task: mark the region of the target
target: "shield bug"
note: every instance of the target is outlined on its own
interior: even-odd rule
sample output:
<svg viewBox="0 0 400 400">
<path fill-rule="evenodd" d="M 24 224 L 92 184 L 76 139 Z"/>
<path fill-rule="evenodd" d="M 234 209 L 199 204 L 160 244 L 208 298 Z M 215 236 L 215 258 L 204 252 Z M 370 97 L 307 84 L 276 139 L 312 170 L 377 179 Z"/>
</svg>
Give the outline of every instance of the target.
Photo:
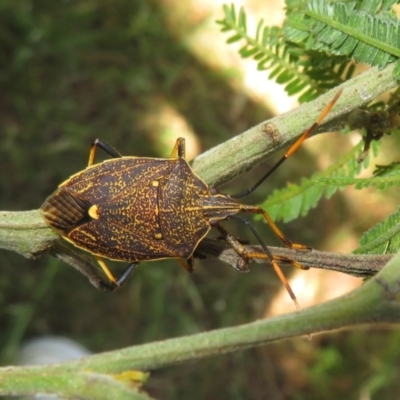
<svg viewBox="0 0 400 400">
<path fill-rule="evenodd" d="M 143 157 L 124 156 L 99 138 L 91 145 L 88 167 L 72 176 L 60 185 L 56 191 L 46 199 L 41 209 L 45 221 L 65 239 L 77 247 L 93 254 L 110 282 L 104 285 L 111 289 L 121 286 L 140 262 L 171 258 L 177 259 L 187 270 L 191 271 L 193 254 L 198 244 L 212 228 L 216 228 L 239 255 L 239 261 L 235 268 L 240 271 L 247 271 L 249 262 L 253 259 L 264 259 L 270 262 L 298 308 L 296 298 L 279 266 L 278 262 L 287 262 L 299 268 L 305 269 L 295 261 L 285 257 L 273 256 L 250 220 L 236 216 L 240 212 L 261 215 L 284 245 L 294 250 L 311 250 L 306 246 L 295 243 L 286 238 L 265 210 L 257 206 L 241 204 L 237 199 L 244 197 L 251 193 L 287 159 L 315 129 L 331 109 L 341 94 L 340 90 L 325 108 L 312 126 L 304 132 L 275 165 L 250 188 L 235 195 L 221 194 L 198 177 L 185 160 L 185 143 L 183 138 L 178 139 L 170 157 L 166 159 Z M 250 228 L 263 250 L 259 252 L 250 252 L 219 223 L 228 218 L 238 218 Z M 120 278 L 116 279 L 104 262 L 103 258 L 130 263 Z M 94 163 L 97 147 L 113 158 L 97 164 Z"/>
</svg>

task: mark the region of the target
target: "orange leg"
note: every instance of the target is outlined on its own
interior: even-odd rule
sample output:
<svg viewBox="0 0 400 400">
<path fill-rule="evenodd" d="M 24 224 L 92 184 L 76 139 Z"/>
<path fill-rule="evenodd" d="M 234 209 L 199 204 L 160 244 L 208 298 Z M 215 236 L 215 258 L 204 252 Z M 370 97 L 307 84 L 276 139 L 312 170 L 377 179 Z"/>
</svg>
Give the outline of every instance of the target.
<svg viewBox="0 0 400 400">
<path fill-rule="evenodd" d="M 170 158 L 185 158 L 185 139 L 183 138 L 178 138 L 176 141 L 175 145 L 172 152 L 170 156 Z"/>
<path fill-rule="evenodd" d="M 192 273 L 193 271 L 193 259 L 192 257 L 186 260 L 185 260 L 181 258 L 176 259 L 177 261 L 187 272 Z"/>
<path fill-rule="evenodd" d="M 116 279 L 103 260 L 103 259 L 97 256 L 94 256 L 103 271 L 107 277 L 111 284 L 114 289 L 121 287 L 126 281 L 129 277 L 134 271 L 138 264 L 139 263 L 132 263 L 128 265 L 128 266 L 120 277 L 119 279 Z"/>
<path fill-rule="evenodd" d="M 343 89 L 340 89 L 333 98 L 323 110 L 315 122 L 311 126 L 311 127 L 304 132 L 287 151 L 268 172 L 257 181 L 254 185 L 247 189 L 239 193 L 231 195 L 232 198 L 241 198 L 246 196 L 253 192 L 262 183 L 285 161 L 297 150 L 300 146 L 315 130 L 330 111 L 342 93 Z"/>
<path fill-rule="evenodd" d="M 285 154 L 284 157 L 286 159 L 292 155 L 300 146 L 311 134 L 319 126 L 322 121 L 331 110 L 334 105 L 340 96 L 343 90 L 344 89 L 340 89 L 333 98 L 324 109 L 319 116 L 312 126 L 297 139 L 295 143 L 291 146 Z"/>
<path fill-rule="evenodd" d="M 96 139 L 92 144 L 90 149 L 89 156 L 88 166 L 93 166 L 97 148 L 98 147 L 100 148 L 113 158 L 119 158 L 123 156 L 120 153 L 107 143 L 100 139 Z"/>
<path fill-rule="evenodd" d="M 213 225 L 219 230 L 225 239 L 232 247 L 240 257 L 236 267 L 240 272 L 248 272 L 247 264 L 253 259 L 261 259 L 268 260 L 271 264 L 282 283 L 286 289 L 298 310 L 300 310 L 300 307 L 296 297 L 287 280 L 280 267 L 277 262 L 277 260 L 291 263 L 292 264 L 303 269 L 298 263 L 293 260 L 282 257 L 274 257 L 266 245 L 262 241 L 260 242 L 265 252 L 248 252 L 244 246 L 232 235 L 219 224 Z M 249 226 L 254 229 L 251 224 Z"/>
<path fill-rule="evenodd" d="M 260 214 L 263 216 L 267 223 L 271 228 L 274 233 L 287 248 L 303 251 L 311 251 L 312 249 L 305 245 L 294 243 L 287 238 L 282 232 L 272 219 L 267 212 L 258 206 L 246 205 L 241 204 L 241 211 L 254 214 Z"/>
</svg>

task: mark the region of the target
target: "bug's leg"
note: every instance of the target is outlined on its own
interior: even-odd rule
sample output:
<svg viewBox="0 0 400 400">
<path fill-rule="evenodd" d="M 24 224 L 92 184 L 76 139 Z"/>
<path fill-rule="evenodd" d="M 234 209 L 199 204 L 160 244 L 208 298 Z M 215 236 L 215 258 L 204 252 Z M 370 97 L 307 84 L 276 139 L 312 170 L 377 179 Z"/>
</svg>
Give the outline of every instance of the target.
<svg viewBox="0 0 400 400">
<path fill-rule="evenodd" d="M 96 139 L 92 144 L 90 148 L 88 166 L 93 166 L 97 148 L 97 147 L 101 149 L 113 158 L 119 158 L 123 156 L 115 149 L 107 143 L 100 139 Z"/>
<path fill-rule="evenodd" d="M 94 256 L 96 260 L 107 277 L 111 284 L 114 288 L 117 288 L 123 285 L 129 277 L 134 271 L 138 264 L 139 263 L 132 263 L 128 265 L 128 266 L 119 279 L 116 279 L 112 273 L 107 266 L 103 259 L 97 256 Z"/>
<path fill-rule="evenodd" d="M 248 262 L 254 259 L 265 259 L 269 261 L 274 269 L 279 278 L 295 304 L 297 310 L 301 310 L 296 297 L 287 280 L 280 267 L 277 262 L 277 260 L 282 261 L 282 257 L 274 257 L 261 238 L 261 237 L 252 224 L 247 220 L 235 217 L 237 219 L 245 223 L 252 231 L 261 245 L 265 253 L 259 252 L 248 252 L 244 246 L 232 235 L 216 222 L 213 226 L 219 230 L 226 240 L 232 247 L 240 257 L 236 267 L 240 272 L 248 272 Z M 288 259 L 284 261 L 292 263 L 293 260 Z"/>
<path fill-rule="evenodd" d="M 177 139 L 174 147 L 172 152 L 170 156 L 170 158 L 185 158 L 185 139 L 180 137 L 180 138 Z"/>
<path fill-rule="evenodd" d="M 294 267 L 303 270 L 307 270 L 311 268 L 307 267 L 306 267 L 294 260 L 288 257 L 284 256 L 274 255 L 274 259 L 277 261 L 288 264 L 290 264 Z"/>
<path fill-rule="evenodd" d="M 232 198 L 241 198 L 246 196 L 253 192 L 263 182 L 286 160 L 297 150 L 300 146 L 315 130 L 320 124 L 325 117 L 330 111 L 342 93 L 343 89 L 340 89 L 334 97 L 323 110 L 315 122 L 311 126 L 311 127 L 304 132 L 287 151 L 270 170 L 257 181 L 254 185 L 247 189 L 241 192 L 231 195 Z"/>
<path fill-rule="evenodd" d="M 117 282 L 118 286 L 122 286 L 133 273 L 138 265 L 140 264 L 138 263 L 132 263 L 128 265 L 128 266 L 122 274 L 118 279 Z"/>
<path fill-rule="evenodd" d="M 211 222 L 212 226 L 220 231 L 222 237 L 236 252 L 240 257 L 237 263 L 234 267 L 237 271 L 242 272 L 249 272 L 248 266 L 250 259 L 248 256 L 248 252 L 242 243 L 217 222 Z M 262 259 L 267 256 L 263 253 Z"/>
<path fill-rule="evenodd" d="M 178 258 L 177 261 L 187 272 L 192 273 L 193 271 L 193 257 L 191 257 L 185 260 L 181 258 Z"/>
<path fill-rule="evenodd" d="M 116 287 L 120 286 L 119 285 L 117 281 L 107 266 L 103 259 L 97 256 L 94 256 L 94 257 L 107 277 L 110 282 Z"/>
<path fill-rule="evenodd" d="M 257 206 L 247 205 L 241 204 L 241 211 L 256 214 L 261 214 L 274 233 L 280 240 L 285 246 L 291 249 L 303 251 L 309 251 L 313 249 L 308 246 L 302 244 L 294 243 L 287 238 L 278 227 L 266 211 L 261 208 Z"/>
</svg>

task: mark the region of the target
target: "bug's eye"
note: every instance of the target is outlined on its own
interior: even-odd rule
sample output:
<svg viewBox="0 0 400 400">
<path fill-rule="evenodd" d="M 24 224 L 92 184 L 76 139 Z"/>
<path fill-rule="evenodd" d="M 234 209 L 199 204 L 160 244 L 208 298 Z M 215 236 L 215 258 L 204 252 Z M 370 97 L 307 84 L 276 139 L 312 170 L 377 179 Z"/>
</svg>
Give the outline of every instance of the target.
<svg viewBox="0 0 400 400">
<path fill-rule="evenodd" d="M 218 189 L 214 187 L 211 187 L 210 189 L 210 193 L 211 195 L 215 195 L 219 193 Z"/>
</svg>

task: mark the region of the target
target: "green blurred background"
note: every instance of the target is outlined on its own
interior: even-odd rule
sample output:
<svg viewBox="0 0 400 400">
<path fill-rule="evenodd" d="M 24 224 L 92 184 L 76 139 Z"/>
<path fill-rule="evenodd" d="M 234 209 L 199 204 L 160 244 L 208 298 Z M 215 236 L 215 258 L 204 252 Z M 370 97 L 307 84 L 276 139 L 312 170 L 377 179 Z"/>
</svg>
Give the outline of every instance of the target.
<svg viewBox="0 0 400 400">
<path fill-rule="evenodd" d="M 1 0 L 0 6 L 0 210 L 35 210 L 60 182 L 86 166 L 90 143 L 99 136 L 126 155 L 169 156 L 176 137 L 187 136 L 189 158 L 270 117 L 273 113 L 243 89 L 241 69 L 224 65 L 222 52 L 200 54 L 203 44 L 194 40 L 203 29 L 205 40 L 224 42 L 224 34 L 206 33 L 216 31 L 215 18 L 201 1 L 181 2 L 170 0 L 109 0 L 97 1 Z M 9 365 L 22 341 L 37 336 L 51 334 L 69 337 L 97 352 L 249 322 L 267 315 L 272 298 L 281 288 L 278 279 L 262 265 L 254 266 L 250 274 L 240 274 L 218 262 L 197 263 L 195 272 L 189 276 L 177 263 L 166 261 L 142 265 L 128 283 L 116 293 L 100 293 L 73 269 L 48 256 L 34 262 L 1 250 L 0 309 L 0 356 L 3 365 Z M 220 356 L 154 371 L 145 389 L 156 398 L 281 399 L 334 399 L 346 395 L 347 399 L 396 399 L 400 398 L 398 329 L 379 327 L 315 336 L 311 342 L 301 338 L 229 355 Z M 289 237 L 320 249 L 327 248 L 326 239 L 355 241 L 353 236 L 371 223 L 371 218 L 349 225 L 355 209 L 339 194 L 325 202 L 310 215 L 283 227 Z M 318 167 L 317 153 L 303 149 L 248 201 L 259 203 L 275 186 L 311 173 Z M 243 189 L 244 180 L 256 180 L 268 163 L 257 168 L 226 187 L 227 192 Z M 259 226 L 267 242 L 274 239 L 266 227 Z M 333 151 L 342 146 L 339 138 L 331 147 Z M 232 232 L 238 232 L 235 224 L 227 223 Z M 259 73 L 259 81 L 268 79 L 266 73 Z M 121 272 L 123 266 L 117 264 L 112 269 Z M 248 5 L 257 11 L 254 1 Z M 304 294 L 297 293 L 300 303 Z"/>
</svg>

